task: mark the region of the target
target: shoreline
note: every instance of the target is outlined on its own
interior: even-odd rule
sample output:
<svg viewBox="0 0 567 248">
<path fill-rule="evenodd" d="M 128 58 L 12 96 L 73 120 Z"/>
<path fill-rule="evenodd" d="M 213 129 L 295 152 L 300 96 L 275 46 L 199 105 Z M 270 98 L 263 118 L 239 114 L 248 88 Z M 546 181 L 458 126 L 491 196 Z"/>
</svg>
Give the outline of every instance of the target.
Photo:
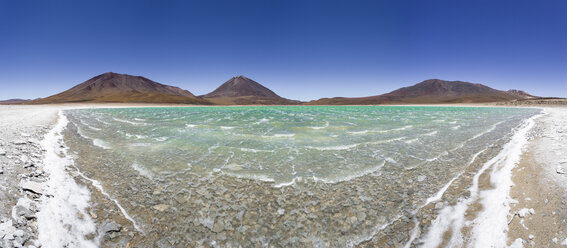
<svg viewBox="0 0 567 248">
<path fill-rule="evenodd" d="M 540 178 L 537 180 L 549 180 L 545 183 L 554 183 L 557 189 L 567 189 L 567 187 L 559 185 L 560 184 L 554 176 L 561 175 L 555 169 L 549 170 L 542 165 L 542 160 L 537 156 L 541 156 L 541 151 L 535 152 L 536 147 L 541 147 L 551 142 L 555 142 L 552 137 L 535 138 L 529 141 L 526 145 L 525 150 L 521 155 L 522 157 L 520 163 L 512 168 L 511 180 L 517 184 L 511 188 L 510 197 L 519 201 L 518 204 L 511 203 L 511 207 L 509 212 L 509 216 L 517 216 L 517 213 L 526 206 L 532 206 L 528 203 L 535 203 L 533 199 L 537 199 L 537 190 L 532 192 L 531 195 L 525 197 L 533 200 L 529 201 L 515 198 L 519 197 L 519 188 L 523 191 L 530 191 L 522 189 L 527 185 L 528 188 L 534 185 L 528 185 L 528 182 L 522 183 L 518 183 L 515 181 L 523 179 L 537 172 L 541 174 Z M 87 108 L 116 108 L 139 107 L 170 107 L 168 104 L 167 106 L 161 105 L 151 105 L 127 104 L 123 105 L 109 104 L 73 104 L 69 105 L 7 105 L 10 106 L 16 106 L 14 107 L 5 108 L 0 104 L 0 114 L 4 114 L 5 109 L 14 110 L 15 112 L 33 109 L 40 112 L 50 112 L 48 113 L 44 113 L 44 116 L 35 120 L 34 123 L 29 126 L 24 126 L 21 130 L 27 130 L 31 133 L 29 137 L 30 139 L 34 138 L 39 141 L 39 140 L 43 141 L 48 133 L 54 129 L 58 121 L 52 117 L 49 113 L 56 116 L 58 112 L 68 109 Z M 513 222 L 510 226 L 510 230 L 508 233 L 508 245 L 521 238 L 521 241 L 517 241 L 525 245 L 531 242 L 536 242 L 536 244 L 549 244 L 542 240 L 536 238 L 545 234 L 537 234 L 535 240 L 525 236 L 524 231 L 514 226 L 520 224 Z M 18 139 L 25 138 L 20 133 L 19 138 L 17 133 L 18 128 L 14 128 L 7 131 L 15 133 L 11 136 L 2 134 L 2 139 L 0 139 L 0 152 L 4 149 L 8 151 L 4 156 L 0 153 L 0 157 L 5 157 L 2 159 L 6 159 L 8 155 L 12 153 L 14 149 L 11 148 L 5 149 L 5 143 L 18 143 L 19 145 L 14 144 L 18 146 L 23 146 L 28 144 L 20 144 L 19 143 Z M 4 219 L 0 219 L 0 244 L 4 244 L 1 241 L 6 240 L 14 241 L 19 237 L 13 236 L 13 239 L 5 239 L 7 235 L 11 235 L 5 231 L 10 228 L 7 227 L 8 220 Z M 512 106 L 489 105 L 469 105 L 465 106 L 459 105 L 410 105 L 413 106 L 433 106 L 456 107 L 510 107 Z M 536 215 L 534 215 L 531 222 L 527 220 L 531 217 L 526 218 L 525 225 L 529 227 L 529 229 L 534 230 L 542 226 L 544 226 L 548 223 L 538 223 L 534 220 Z M 42 166 L 41 165 L 34 169 L 30 173 L 28 167 L 23 169 L 28 171 L 16 170 L 14 168 L 10 168 L 15 173 L 20 173 L 20 175 L 30 174 L 31 176 L 34 173 L 38 174 Z M 549 245 L 557 244 L 558 248 L 565 238 L 567 245 L 567 234 L 557 232 L 555 236 L 557 236 L 557 243 L 552 240 Z M 22 150 L 23 155 L 33 155 L 37 157 L 38 150 L 43 156 L 46 153 L 42 153 L 41 149 L 36 149 L 31 148 L 27 150 Z M 21 244 L 27 242 L 38 247 L 39 243 L 33 241 L 34 233 L 37 234 L 37 230 L 34 231 L 33 228 L 30 228 L 32 232 L 28 236 L 28 240 Z M 29 196 L 31 193 L 27 190 L 19 188 L 19 194 L 23 197 Z M 555 215 L 556 217 L 554 220 L 564 221 L 565 217 L 560 213 L 566 213 L 564 211 Z M 541 120 L 536 120 L 536 127 L 544 126 L 550 124 Z M 3 163 L 3 166 L 0 170 L 4 170 L 4 174 L 0 174 L 0 177 L 6 177 L 7 171 L 3 168 L 10 165 L 10 163 Z M 523 108 L 527 107 L 532 108 L 549 109 L 551 107 L 537 106 L 518 106 Z M 30 216 L 26 217 L 22 215 L 17 218 L 21 217 L 26 218 L 31 217 L 28 221 L 32 226 L 36 217 Z M 541 206 L 537 204 L 533 207 L 536 214 L 539 214 Z M 567 112 L 567 108 L 563 107 L 558 107 L 554 108 L 552 109 L 559 109 L 558 112 Z M 553 116 L 548 119 L 544 121 L 552 122 L 557 121 L 558 117 Z M 561 204 L 562 199 L 558 202 L 560 203 L 549 201 L 549 205 L 558 204 L 563 207 L 565 203 Z M 35 142 L 34 140 L 26 143 L 36 146 L 42 142 Z M 544 163 L 543 164 L 548 163 L 554 159 L 548 155 Z M 203 107 L 198 105 L 184 106 L 174 105 L 178 107 Z M 13 208 L 15 208 L 26 204 L 20 204 L 14 203 Z M 21 228 L 17 224 L 12 222 L 16 229 L 21 230 Z M 534 166 L 533 160 L 537 160 L 539 168 Z M 529 174 L 524 173 L 531 170 L 527 169 L 531 167 L 533 173 Z M 44 123 L 39 127 L 33 126 L 37 123 Z M 563 154 L 567 156 L 564 147 L 558 147 L 562 148 Z M 6 125 L 11 121 L 17 120 L 17 117 L 12 120 L 7 120 Z M 4 213 L 0 211 L 0 217 L 4 218 Z M 14 166 L 21 163 L 12 162 Z M 25 238 L 26 235 L 22 235 L 21 241 Z M 395 106 L 393 105 L 379 105 L 382 106 Z M 553 171 L 557 175 L 551 175 Z M 10 183 L 5 184 L 1 186 L 9 185 Z M 514 237 L 518 237 L 513 240 L 510 240 Z M 40 161 L 40 163 L 44 163 L 46 161 Z M 3 200 L 3 204 L 8 203 Z M 552 216 L 549 212 L 547 216 Z M 401 106 L 410 106 L 408 105 L 398 105 Z M 367 240 L 370 240 L 374 237 L 371 237 Z M 20 187 L 18 186 L 11 185 L 14 187 Z M 69 171 L 65 173 L 69 175 Z M 555 178 L 552 180 L 548 179 L 550 178 Z M 215 107 L 213 106 L 205 106 L 208 107 Z M 76 182 L 77 177 L 74 177 Z M 0 181 L 0 182 L 5 183 L 5 181 Z M 526 168 L 521 170 L 519 168 Z M 4 139 L 8 139 L 8 142 Z M 9 207 L 10 211 L 12 207 Z M 419 234 L 416 236 L 419 238 Z M 562 175 L 566 178 L 567 176 Z M 567 157 L 565 159 L 567 162 Z M 547 116 L 542 117 L 546 118 Z M 9 203 L 8 205 L 13 203 Z"/>
</svg>

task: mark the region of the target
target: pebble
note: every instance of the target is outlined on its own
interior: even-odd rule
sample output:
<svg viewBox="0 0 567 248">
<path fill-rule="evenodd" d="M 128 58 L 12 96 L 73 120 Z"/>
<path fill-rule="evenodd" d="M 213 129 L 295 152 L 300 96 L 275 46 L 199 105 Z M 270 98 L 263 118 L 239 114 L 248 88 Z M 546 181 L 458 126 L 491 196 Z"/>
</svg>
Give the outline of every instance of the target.
<svg viewBox="0 0 567 248">
<path fill-rule="evenodd" d="M 152 208 L 161 212 L 165 211 L 166 210 L 170 207 L 170 205 L 164 204 L 157 204 L 159 205 L 154 205 Z"/>
<path fill-rule="evenodd" d="M 6 155 L 6 151 L 0 148 L 0 156 L 5 156 Z"/>
<path fill-rule="evenodd" d="M 534 235 L 531 234 L 527 237 L 531 240 L 535 239 L 534 238 Z"/>
<path fill-rule="evenodd" d="M 43 189 L 42 184 L 35 182 L 31 181 L 27 181 L 23 183 L 22 183 L 21 187 L 23 190 L 30 191 L 30 192 L 38 194 L 43 195 L 44 193 Z"/>
</svg>

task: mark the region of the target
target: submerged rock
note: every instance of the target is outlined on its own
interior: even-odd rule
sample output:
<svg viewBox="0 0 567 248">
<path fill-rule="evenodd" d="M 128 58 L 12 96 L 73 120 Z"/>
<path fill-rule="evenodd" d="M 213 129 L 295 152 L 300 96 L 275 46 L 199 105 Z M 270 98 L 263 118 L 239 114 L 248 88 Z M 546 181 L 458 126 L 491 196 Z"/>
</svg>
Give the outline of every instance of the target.
<svg viewBox="0 0 567 248">
<path fill-rule="evenodd" d="M 157 204 L 159 205 L 154 205 L 152 208 L 158 211 L 162 212 L 166 210 L 170 207 L 170 205 L 164 204 Z"/>
<path fill-rule="evenodd" d="M 109 221 L 111 222 L 107 222 L 101 225 L 99 229 L 99 233 L 103 235 L 105 239 L 113 239 L 119 236 L 119 232 L 121 231 L 122 227 L 121 225 L 113 221 Z"/>
</svg>

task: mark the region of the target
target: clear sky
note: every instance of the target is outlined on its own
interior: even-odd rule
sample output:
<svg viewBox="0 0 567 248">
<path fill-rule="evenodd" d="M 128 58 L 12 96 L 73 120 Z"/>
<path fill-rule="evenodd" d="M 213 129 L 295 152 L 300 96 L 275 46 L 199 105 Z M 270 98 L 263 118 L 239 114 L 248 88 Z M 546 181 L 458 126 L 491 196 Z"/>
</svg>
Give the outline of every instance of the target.
<svg viewBox="0 0 567 248">
<path fill-rule="evenodd" d="M 431 78 L 482 83 L 497 89 L 522 89 L 536 95 L 567 97 L 567 0 L 524 1 L 520 0 L 406 1 L 402 0 L 382 1 L 268 1 L 141 1 L 62 1 L 0 0 L 0 99 L 45 97 L 63 91 L 94 76 L 108 71 L 144 76 L 157 82 L 182 87 L 198 95 L 208 93 L 233 76 L 244 75 L 261 83 L 285 98 L 305 100 L 336 96 L 364 96 L 381 94 Z"/>
</svg>

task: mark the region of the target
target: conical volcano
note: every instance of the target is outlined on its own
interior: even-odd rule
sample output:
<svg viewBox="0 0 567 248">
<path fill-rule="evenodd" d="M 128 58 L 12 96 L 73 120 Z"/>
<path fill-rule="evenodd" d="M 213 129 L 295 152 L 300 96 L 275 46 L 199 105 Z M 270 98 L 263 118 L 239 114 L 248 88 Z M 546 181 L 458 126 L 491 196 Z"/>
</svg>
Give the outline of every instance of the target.
<svg viewBox="0 0 567 248">
<path fill-rule="evenodd" d="M 257 82 L 244 76 L 238 76 L 232 78 L 213 91 L 203 96 L 202 97 L 216 104 L 229 105 L 279 105 L 298 104 L 301 102 L 283 98 L 264 86 Z"/>
</svg>

